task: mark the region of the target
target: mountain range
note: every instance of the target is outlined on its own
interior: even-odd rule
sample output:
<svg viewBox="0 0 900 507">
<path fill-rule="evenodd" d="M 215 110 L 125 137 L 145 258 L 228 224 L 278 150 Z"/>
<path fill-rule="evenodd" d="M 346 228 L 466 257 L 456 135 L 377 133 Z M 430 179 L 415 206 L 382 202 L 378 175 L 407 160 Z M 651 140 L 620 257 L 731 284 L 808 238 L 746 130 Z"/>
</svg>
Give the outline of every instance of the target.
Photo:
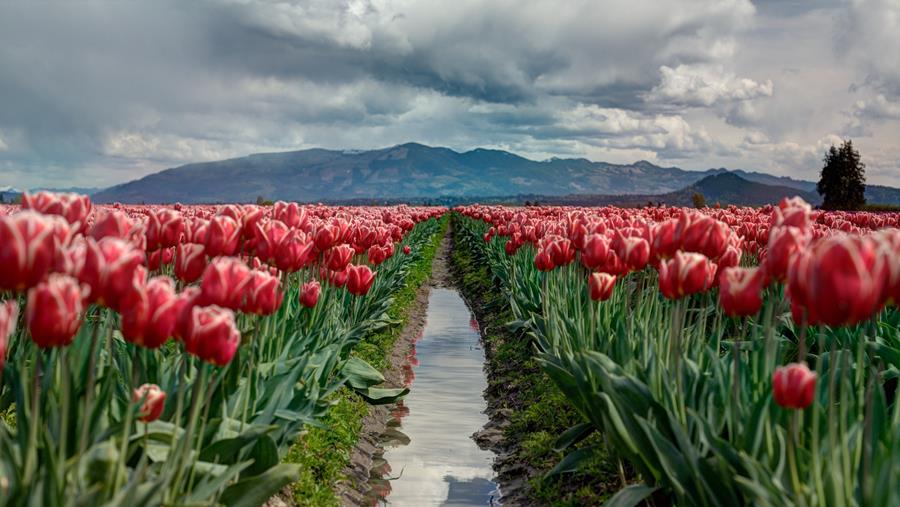
<svg viewBox="0 0 900 507">
<path fill-rule="evenodd" d="M 700 191 L 711 201 L 738 204 L 754 204 L 773 201 L 780 194 L 799 194 L 815 203 L 819 202 L 814 183 L 761 173 L 720 168 L 703 171 L 689 171 L 674 167 L 662 167 L 643 160 L 629 165 L 596 162 L 581 158 L 556 158 L 537 162 L 506 151 L 481 148 L 464 152 L 412 143 L 382 149 L 362 151 L 312 149 L 290 152 L 257 154 L 220 161 L 189 164 L 169 169 L 94 193 L 95 202 L 150 203 L 199 203 L 254 202 L 258 198 L 304 202 L 423 201 L 444 197 L 461 202 L 487 197 L 533 196 L 556 201 L 575 200 L 589 196 L 628 196 L 627 200 L 643 199 L 666 202 Z M 870 185 L 867 189 L 867 200 L 883 204 L 900 204 L 900 189 Z"/>
</svg>

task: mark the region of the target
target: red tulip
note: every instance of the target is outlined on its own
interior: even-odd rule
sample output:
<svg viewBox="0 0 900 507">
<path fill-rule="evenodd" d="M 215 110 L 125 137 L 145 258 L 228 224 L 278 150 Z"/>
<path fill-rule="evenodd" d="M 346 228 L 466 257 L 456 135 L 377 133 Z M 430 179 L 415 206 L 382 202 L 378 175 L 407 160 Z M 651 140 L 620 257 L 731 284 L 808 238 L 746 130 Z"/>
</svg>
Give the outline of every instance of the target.
<svg viewBox="0 0 900 507">
<path fill-rule="evenodd" d="M 194 218 L 187 222 L 186 222 L 184 235 L 183 236 L 183 242 L 190 243 L 195 243 L 205 245 L 208 234 L 209 226 L 209 221 L 201 218 Z"/>
<path fill-rule="evenodd" d="M 314 240 L 316 247 L 319 251 L 325 251 L 336 243 L 340 238 L 341 233 L 340 228 L 330 224 L 322 224 L 316 231 Z"/>
<path fill-rule="evenodd" d="M 346 244 L 341 244 L 330 248 L 324 252 L 323 259 L 326 267 L 333 271 L 340 271 L 347 267 L 351 261 L 354 253 L 354 251 L 352 247 Z"/>
<path fill-rule="evenodd" d="M 552 263 L 556 266 L 564 266 L 570 263 L 574 260 L 576 252 L 574 246 L 570 240 L 566 238 L 560 238 L 548 243 L 546 247 L 547 252 L 552 256 Z"/>
<path fill-rule="evenodd" d="M 123 337 L 128 341 L 147 348 L 158 348 L 174 335 L 179 316 L 179 310 L 173 282 L 169 277 L 155 277 L 146 284 L 136 283 L 122 308 L 122 329 Z"/>
<path fill-rule="evenodd" d="M 211 218 L 209 225 L 206 240 L 206 252 L 210 257 L 234 255 L 238 249 L 241 231 L 239 223 L 230 217 L 221 215 Z"/>
<path fill-rule="evenodd" d="M 90 287 L 90 301 L 118 310 L 123 297 L 131 288 L 135 273 L 144 262 L 144 253 L 131 247 L 127 242 L 117 238 L 108 237 L 98 241 L 89 238 L 85 243 L 86 247 L 84 263 L 78 275 L 79 280 Z"/>
<path fill-rule="evenodd" d="M 146 232 L 147 242 L 147 249 L 152 250 L 177 246 L 180 241 L 185 229 L 185 224 L 181 213 L 173 209 L 165 208 L 159 208 L 157 209 L 151 209 L 148 213 L 148 219 Z"/>
<path fill-rule="evenodd" d="M 660 263 L 659 270 L 659 286 L 663 296 L 669 299 L 678 299 L 685 296 L 705 291 L 713 285 L 716 267 L 707 257 L 702 254 L 678 251 L 672 259 Z"/>
<path fill-rule="evenodd" d="M 85 288 L 79 284 L 77 280 L 69 276 L 60 274 L 51 274 L 46 281 L 41 283 L 29 290 L 28 294 L 26 312 L 26 323 L 32 339 L 40 348 L 67 346 L 71 343 L 81 326 L 84 307 Z"/>
<path fill-rule="evenodd" d="M 796 227 L 802 230 L 807 230 L 810 225 L 810 220 L 812 211 L 811 206 L 800 197 L 796 197 L 789 199 L 785 197 L 773 211 L 772 222 L 772 226 L 791 226 Z"/>
<path fill-rule="evenodd" d="M 324 267 L 320 267 L 320 277 L 333 286 L 338 288 L 343 287 L 347 284 L 349 273 L 349 266 L 341 271 L 331 271 Z"/>
<path fill-rule="evenodd" d="M 584 247 L 581 252 L 581 261 L 584 266 L 590 270 L 596 269 L 602 266 L 606 261 L 609 250 L 609 239 L 600 234 L 590 234 L 585 240 Z"/>
<path fill-rule="evenodd" d="M 282 304 L 283 294 L 280 289 L 278 279 L 267 272 L 261 271 L 252 271 L 250 280 L 245 289 L 246 295 L 241 311 L 249 314 L 266 315 L 270 315 L 275 313 Z"/>
<path fill-rule="evenodd" d="M 553 256 L 548 252 L 546 248 L 540 248 L 537 252 L 534 258 L 534 264 L 536 268 L 540 271 L 545 272 L 552 271 L 556 267 L 553 261 Z"/>
<path fill-rule="evenodd" d="M 122 239 L 129 239 L 129 233 L 132 229 L 134 225 L 130 218 L 124 212 L 113 210 L 100 212 L 99 218 L 94 223 L 89 231 L 89 236 L 98 241 L 106 237 L 112 237 Z"/>
<path fill-rule="evenodd" d="M 389 251 L 388 247 L 379 245 L 372 245 L 367 252 L 367 259 L 372 265 L 377 266 L 384 262 L 389 256 Z"/>
<path fill-rule="evenodd" d="M 173 333 L 174 337 L 183 341 L 187 335 L 187 329 L 192 311 L 201 295 L 199 287 L 192 286 L 184 289 L 181 293 L 177 294 L 173 305 L 174 307 L 172 311 L 176 316 L 176 324 Z"/>
<path fill-rule="evenodd" d="M 174 274 L 180 280 L 187 283 L 191 283 L 200 278 L 207 266 L 207 262 L 206 258 L 204 245 L 192 243 L 181 243 L 176 247 L 175 256 Z"/>
<path fill-rule="evenodd" d="M 32 287 L 43 280 L 53 266 L 57 251 L 57 243 L 54 236 L 53 221 L 44 216 L 32 211 L 27 211 L 12 215 L 0 217 L 0 267 L 0 289 L 19 291 Z"/>
<path fill-rule="evenodd" d="M 361 296 L 366 294 L 370 289 L 374 281 L 376 274 L 366 265 L 351 265 L 347 267 L 348 276 L 347 277 L 347 290 L 352 294 L 356 296 Z"/>
<path fill-rule="evenodd" d="M 166 397 L 166 393 L 155 384 L 146 383 L 133 390 L 132 403 L 142 403 L 139 411 L 138 420 L 145 422 L 151 422 L 160 418 L 164 409 Z"/>
<path fill-rule="evenodd" d="M 590 274 L 588 286 L 590 298 L 595 301 L 603 301 L 607 300 L 612 296 L 614 287 L 616 282 L 616 276 L 605 273 L 594 272 Z"/>
<path fill-rule="evenodd" d="M 731 231 L 727 225 L 708 216 L 702 216 L 692 220 L 682 234 L 681 241 L 682 249 L 686 251 L 701 253 L 712 259 L 720 257 L 725 251 L 728 245 L 728 241 Z"/>
<path fill-rule="evenodd" d="M 0 373 L 2 373 L 4 367 L 8 342 L 9 338 L 15 331 L 18 315 L 18 307 L 16 301 L 11 300 L 0 303 Z"/>
<path fill-rule="evenodd" d="M 769 277 L 782 282 L 786 280 L 788 265 L 792 256 L 798 252 L 807 248 L 812 238 L 808 232 L 793 226 L 772 227 L 770 233 L 766 255 L 764 261 L 765 270 Z"/>
<path fill-rule="evenodd" d="M 216 259 L 208 265 L 204 272 L 200 286 L 201 290 L 201 297 L 198 303 L 203 306 L 215 305 L 234 310 L 240 309 L 243 304 L 245 288 L 250 281 L 251 273 L 249 267 L 237 258 L 223 257 Z"/>
<path fill-rule="evenodd" d="M 302 305 L 308 308 L 313 308 L 317 303 L 320 293 L 321 288 L 318 281 L 313 280 L 303 284 L 300 291 L 299 301 Z"/>
<path fill-rule="evenodd" d="M 615 254 L 620 258 L 628 269 L 634 271 L 639 271 L 645 268 L 649 261 L 650 253 L 650 248 L 649 244 L 645 239 L 638 237 L 623 238 Z"/>
<path fill-rule="evenodd" d="M 728 267 L 723 269 L 719 278 L 719 298 L 721 306 L 726 314 L 732 316 L 749 316 L 757 314 L 762 305 L 761 295 L 765 281 L 765 273 L 759 268 Z"/>
<path fill-rule="evenodd" d="M 274 220 L 263 223 L 256 224 L 256 254 L 263 262 L 277 261 L 279 250 L 291 231 L 287 225 L 277 220 Z M 292 236 L 291 241 L 295 241 Z"/>
<path fill-rule="evenodd" d="M 203 360 L 219 366 L 224 366 L 231 361 L 240 343 L 241 336 L 236 325 L 233 312 L 227 309 L 216 306 L 194 306 L 191 310 L 187 321 L 184 339 L 185 348 L 187 352 Z"/>
<path fill-rule="evenodd" d="M 878 241 L 868 237 L 841 235 L 822 240 L 814 246 L 805 273 L 798 265 L 796 274 L 789 282 L 789 291 L 792 297 L 798 296 L 798 304 L 808 309 L 808 324 L 821 323 L 832 326 L 853 325 L 869 319 L 880 310 L 886 301 L 890 272 Z"/>
<path fill-rule="evenodd" d="M 43 214 L 61 216 L 78 231 L 83 231 L 92 208 L 92 204 L 88 196 L 72 193 L 54 193 L 44 191 L 33 194 L 25 192 L 22 197 L 22 209 L 31 209 Z"/>
<path fill-rule="evenodd" d="M 284 223 L 289 227 L 302 229 L 306 224 L 307 218 L 305 208 L 300 208 L 298 204 L 293 202 L 289 203 L 278 201 L 273 205 L 273 218 Z"/>
<path fill-rule="evenodd" d="M 314 245 L 311 241 L 307 240 L 306 235 L 302 232 L 298 230 L 291 230 L 281 241 L 278 245 L 275 257 L 275 264 L 281 270 L 288 272 L 295 272 L 301 269 L 309 263 L 312 259 L 312 252 Z"/>
<path fill-rule="evenodd" d="M 810 371 L 806 364 L 792 363 L 784 366 L 777 368 L 773 375 L 772 382 L 772 391 L 775 402 L 782 407 L 790 409 L 804 409 L 814 401 L 817 376 L 815 372 Z"/>
<path fill-rule="evenodd" d="M 402 252 L 406 255 L 410 255 L 411 251 L 411 249 L 409 245 L 404 245 Z"/>
</svg>

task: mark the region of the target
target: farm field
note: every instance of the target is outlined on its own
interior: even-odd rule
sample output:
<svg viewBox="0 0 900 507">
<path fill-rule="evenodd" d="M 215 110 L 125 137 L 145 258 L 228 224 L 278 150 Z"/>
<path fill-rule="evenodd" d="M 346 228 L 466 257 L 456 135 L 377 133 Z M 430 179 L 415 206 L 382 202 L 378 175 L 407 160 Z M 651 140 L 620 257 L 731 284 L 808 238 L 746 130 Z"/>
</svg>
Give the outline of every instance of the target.
<svg viewBox="0 0 900 507">
<path fill-rule="evenodd" d="M 900 404 L 895 400 L 900 375 L 900 214 L 819 212 L 798 198 L 761 208 L 613 208 L 465 206 L 449 208 L 302 205 L 277 201 L 274 205 L 93 206 L 89 198 L 74 194 L 26 193 L 22 205 L 0 207 L 0 505 L 338 505 L 391 503 L 391 480 L 411 499 L 409 484 L 390 466 L 392 455 L 425 464 L 411 476 L 448 480 L 426 468 L 430 459 L 423 451 L 437 433 L 459 451 L 473 426 L 436 432 L 428 424 L 455 428 L 451 405 L 469 411 L 455 417 L 477 422 L 485 408 L 488 422 L 474 440 L 484 449 L 494 451 L 494 480 L 469 472 L 482 496 L 428 489 L 432 499 L 456 498 L 462 505 L 896 505 L 900 503 Z M 361 447 L 391 431 L 402 441 L 397 425 L 373 429 L 369 423 L 378 414 L 399 422 L 410 410 L 432 410 L 446 417 L 413 412 L 405 422 L 415 435 L 405 449 L 383 449 L 361 465 Z M 475 315 L 466 326 L 464 307 L 453 292 L 456 286 Z M 453 347 L 454 336 L 466 337 L 465 347 Z M 485 380 L 476 365 L 485 357 Z M 452 319 L 438 312 L 453 305 Z"/>
</svg>

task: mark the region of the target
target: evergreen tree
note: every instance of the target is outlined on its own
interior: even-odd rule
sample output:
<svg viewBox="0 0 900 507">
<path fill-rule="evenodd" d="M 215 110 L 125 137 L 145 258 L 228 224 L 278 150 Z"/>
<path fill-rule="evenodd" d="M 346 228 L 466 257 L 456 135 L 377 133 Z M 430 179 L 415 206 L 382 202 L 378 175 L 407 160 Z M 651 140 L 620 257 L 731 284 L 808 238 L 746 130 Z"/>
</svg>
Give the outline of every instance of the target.
<svg viewBox="0 0 900 507">
<path fill-rule="evenodd" d="M 832 145 L 826 154 L 820 180 L 817 185 L 817 192 L 824 197 L 822 208 L 833 210 L 853 210 L 860 209 L 865 203 L 865 165 L 861 161 L 859 152 L 853 148 L 852 141 L 846 140 L 839 148 Z"/>
</svg>

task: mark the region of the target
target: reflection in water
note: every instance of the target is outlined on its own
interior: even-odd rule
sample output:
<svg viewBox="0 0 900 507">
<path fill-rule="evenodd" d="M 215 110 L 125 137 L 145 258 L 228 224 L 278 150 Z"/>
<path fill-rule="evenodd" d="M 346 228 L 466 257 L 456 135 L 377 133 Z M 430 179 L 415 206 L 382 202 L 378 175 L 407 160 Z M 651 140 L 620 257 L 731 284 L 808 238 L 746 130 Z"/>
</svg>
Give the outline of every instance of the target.
<svg viewBox="0 0 900 507">
<path fill-rule="evenodd" d="M 411 350 L 403 370 L 406 384 L 411 386 L 411 393 L 392 410 L 388 427 L 381 439 L 384 455 L 377 460 L 371 473 L 372 503 L 402 506 L 472 506 L 497 505 L 499 495 L 491 467 L 492 453 L 480 450 L 470 436 L 489 420 L 483 412 L 486 406 L 482 393 L 486 386 L 483 370 L 484 356 L 479 343 L 479 336 L 468 309 L 456 291 L 438 288 L 431 292 L 424 334 Z"/>
</svg>

